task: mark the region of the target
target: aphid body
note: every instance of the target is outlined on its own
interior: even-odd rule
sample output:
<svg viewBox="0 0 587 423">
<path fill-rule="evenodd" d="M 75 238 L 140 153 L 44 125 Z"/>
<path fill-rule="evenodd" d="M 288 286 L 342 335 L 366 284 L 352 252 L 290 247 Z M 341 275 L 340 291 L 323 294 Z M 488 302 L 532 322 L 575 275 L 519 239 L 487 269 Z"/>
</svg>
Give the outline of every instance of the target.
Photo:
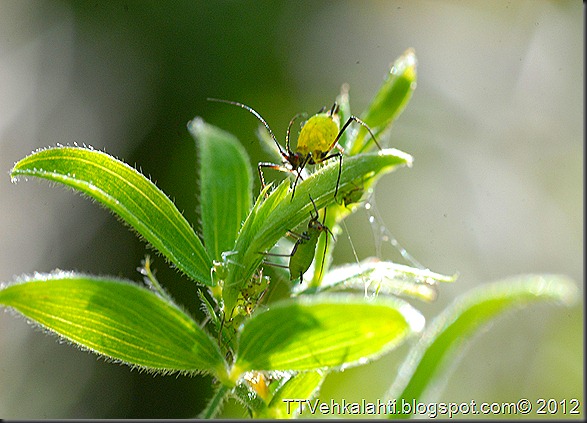
<svg viewBox="0 0 587 423">
<path fill-rule="evenodd" d="M 300 279 L 300 284 L 303 280 L 303 275 L 310 267 L 315 255 L 316 246 L 320 235 L 322 232 L 326 232 L 330 233 L 330 230 L 322 223 L 317 220 L 318 216 L 314 217 L 308 222 L 308 229 L 300 235 L 295 244 L 290 255 L 289 267 L 290 279 L 293 280 L 299 277 Z"/>
<path fill-rule="evenodd" d="M 381 149 L 368 125 L 355 116 L 351 116 L 340 129 L 340 120 L 338 114 L 338 106 L 335 102 L 328 112 L 322 110 L 308 119 L 304 124 L 298 137 L 296 150 L 292 151 L 290 144 L 290 132 L 294 122 L 301 114 L 294 116 L 291 120 L 287 130 L 285 142 L 285 149 L 280 145 L 266 121 L 252 108 L 241 103 L 225 100 L 211 98 L 207 100 L 231 104 L 243 108 L 253 114 L 265 127 L 276 145 L 283 160 L 282 164 L 278 164 L 267 162 L 258 163 L 258 172 L 263 188 L 265 184 L 262 168 L 268 168 L 297 174 L 292 189 L 292 199 L 293 199 L 298 180 L 302 178 L 302 172 L 307 165 L 315 165 L 337 157 L 339 161 L 339 167 L 335 193 L 335 198 L 338 192 L 342 168 L 342 155 L 343 149 L 337 142 L 351 122 L 355 121 L 367 129 L 377 146 Z M 332 152 L 335 148 L 339 151 Z"/>
<path fill-rule="evenodd" d="M 290 280 L 294 280 L 299 277 L 301 284 L 303 281 L 303 275 L 310 267 L 314 258 L 317 244 L 320 234 L 324 232 L 333 236 L 329 228 L 324 224 L 326 212 L 322 222 L 319 221 L 319 214 L 312 198 L 310 198 L 314 207 L 315 214 L 311 212 L 307 229 L 300 234 L 290 231 L 289 234 L 297 239 L 290 254 L 263 253 L 272 256 L 290 257 L 288 267 L 290 274 Z M 279 267 L 286 267 L 278 264 L 265 262 L 265 264 L 273 265 Z"/>
<path fill-rule="evenodd" d="M 324 157 L 333 149 L 333 140 L 337 140 L 337 136 L 339 132 L 339 117 L 337 113 L 332 110 L 326 113 L 319 113 L 313 116 L 306 121 L 302 128 L 298 138 L 296 153 L 307 160 L 310 160 L 306 157 L 311 157 L 312 161 L 318 163 L 324 160 Z"/>
</svg>

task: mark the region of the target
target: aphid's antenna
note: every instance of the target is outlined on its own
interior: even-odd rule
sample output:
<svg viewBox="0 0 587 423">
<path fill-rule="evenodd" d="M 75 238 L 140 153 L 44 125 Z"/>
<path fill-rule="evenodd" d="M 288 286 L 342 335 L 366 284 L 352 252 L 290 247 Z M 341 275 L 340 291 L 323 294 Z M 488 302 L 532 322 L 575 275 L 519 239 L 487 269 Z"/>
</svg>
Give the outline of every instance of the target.
<svg viewBox="0 0 587 423">
<path fill-rule="evenodd" d="M 330 229 L 325 226 L 324 225 L 326 218 L 326 213 L 327 209 L 325 208 L 323 221 L 322 224 L 325 229 L 326 227 L 327 232 L 325 235 L 326 239 L 325 240 L 325 244 L 324 251 L 322 255 L 322 258 L 320 270 L 319 277 L 321 277 L 323 272 L 326 255 L 326 251 L 328 246 L 328 236 L 329 232 L 331 235 Z"/>
<path fill-rule="evenodd" d="M 290 136 L 291 128 L 296 119 L 303 117 L 307 114 L 305 113 L 297 113 L 290 121 L 286 134 L 286 139 L 285 141 L 286 145 L 286 149 L 291 156 L 292 153 L 290 147 Z"/>
<path fill-rule="evenodd" d="M 312 220 L 314 220 L 318 218 L 319 216 L 317 208 L 314 201 L 311 196 L 312 195 L 308 194 L 309 198 L 313 205 L 315 213 L 316 211 L 316 216 L 314 216 L 311 212 L 311 216 Z"/>
<path fill-rule="evenodd" d="M 238 102 L 220 99 L 214 98 L 207 98 L 208 101 L 219 102 L 223 103 L 230 104 L 240 107 L 248 111 L 252 114 L 264 125 L 271 137 L 274 141 L 283 157 L 287 157 L 281 146 L 278 141 L 268 124 L 260 114 L 250 107 L 244 104 Z"/>
</svg>

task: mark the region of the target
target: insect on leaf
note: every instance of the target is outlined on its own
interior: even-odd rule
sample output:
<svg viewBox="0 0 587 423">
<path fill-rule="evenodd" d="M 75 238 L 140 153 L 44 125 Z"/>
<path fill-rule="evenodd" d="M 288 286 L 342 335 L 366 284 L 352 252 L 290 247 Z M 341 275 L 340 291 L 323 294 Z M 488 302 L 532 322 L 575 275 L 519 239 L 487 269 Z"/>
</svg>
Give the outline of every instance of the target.
<svg viewBox="0 0 587 423">
<path fill-rule="evenodd" d="M 286 232 L 307 221 L 313 206 L 309 199 L 310 194 L 317 208 L 320 209 L 334 202 L 334 194 L 338 171 L 338 163 L 331 163 L 314 173 L 297 185 L 295 198 L 287 200 L 289 181 L 285 181 L 265 199 L 259 198 L 239 233 L 235 246 L 236 254 L 230 258 L 234 263 L 225 282 L 223 296 L 228 311 L 234 307 L 239 292 L 261 263 L 264 257 L 262 252 L 269 251 Z M 410 166 L 413 158 L 407 154 L 395 149 L 387 149 L 376 153 L 368 153 L 345 159 L 340 180 L 341 189 L 348 189 L 358 177 L 363 177 L 370 180 L 375 180 L 400 166 Z"/>
</svg>

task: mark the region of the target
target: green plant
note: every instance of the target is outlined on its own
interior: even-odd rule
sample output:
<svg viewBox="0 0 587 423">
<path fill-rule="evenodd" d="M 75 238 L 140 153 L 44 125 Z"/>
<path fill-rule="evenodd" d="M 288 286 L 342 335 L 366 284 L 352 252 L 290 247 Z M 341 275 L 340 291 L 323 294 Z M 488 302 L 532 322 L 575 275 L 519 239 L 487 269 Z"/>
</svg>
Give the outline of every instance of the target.
<svg viewBox="0 0 587 423">
<path fill-rule="evenodd" d="M 487 286 L 456 300 L 455 304 L 426 327 L 422 314 L 402 297 L 431 300 L 439 283 L 455 281 L 455 277 L 377 260 L 347 265 L 342 273 L 329 268 L 334 241 L 327 243 L 328 231 L 322 231 L 316 247 L 315 268 L 306 284 L 288 283 L 286 293 L 277 291 L 279 275 L 264 275 L 263 252 L 270 251 L 289 230 L 306 226 L 315 209 L 328 208 L 323 224 L 337 234 L 339 226 L 383 174 L 412 163 L 412 156 L 394 149 L 373 150 L 365 128 L 343 134 L 340 141 L 347 153 L 341 168 L 336 160 L 300 181 L 292 198 L 288 178 L 274 188 L 270 183 L 253 202 L 251 165 L 241 145 L 233 136 L 196 118 L 188 126 L 196 141 L 200 163 L 201 239 L 165 194 L 135 169 L 104 153 L 87 148 L 57 147 L 38 151 L 18 162 L 11 171 L 11 178 L 36 177 L 62 183 L 94 199 L 115 213 L 200 289 L 199 298 L 208 316 L 206 323 L 197 322 L 160 286 L 146 259 L 143 271 L 147 287 L 129 281 L 60 271 L 23 278 L 0 287 L 0 302 L 79 346 L 105 356 L 152 372 L 206 373 L 215 376 L 216 392 L 201 416 L 214 417 L 229 396 L 239 399 L 253 417 L 293 417 L 298 409 L 287 401 L 315 398 L 327 373 L 371 361 L 412 338 L 417 339 L 386 399 L 419 400 L 425 388 L 437 379 L 445 362 L 457 356 L 461 342 L 503 311 L 542 299 L 570 303 L 575 294 L 573 283 L 563 276 L 522 276 Z M 361 119 L 380 137 L 402 111 L 416 86 L 416 61 L 411 49 L 399 58 Z M 351 116 L 348 93 L 343 89 L 337 100 L 343 122 Z M 368 300 L 365 290 L 374 295 Z"/>
</svg>

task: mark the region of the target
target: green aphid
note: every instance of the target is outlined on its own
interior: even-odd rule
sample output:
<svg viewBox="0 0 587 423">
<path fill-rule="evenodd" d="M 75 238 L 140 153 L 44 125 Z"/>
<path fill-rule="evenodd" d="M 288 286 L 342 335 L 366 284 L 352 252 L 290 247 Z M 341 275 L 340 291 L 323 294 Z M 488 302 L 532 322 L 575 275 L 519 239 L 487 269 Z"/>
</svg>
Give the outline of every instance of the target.
<svg viewBox="0 0 587 423">
<path fill-rule="evenodd" d="M 349 204 L 350 205 L 361 202 L 365 194 L 365 188 L 363 184 L 356 184 L 353 182 L 351 187 L 347 190 L 342 193 L 340 197 L 335 201 L 340 205 L 349 208 Z"/>
<path fill-rule="evenodd" d="M 300 279 L 301 284 L 303 281 L 303 275 L 310 267 L 315 255 L 316 247 L 319 237 L 322 232 L 326 232 L 326 236 L 333 235 L 329 228 L 324 225 L 326 217 L 326 209 L 321 223 L 319 220 L 319 213 L 313 200 L 310 195 L 310 199 L 313 205 L 315 213 L 310 212 L 311 219 L 309 220 L 307 230 L 299 234 L 289 231 L 289 234 L 297 239 L 290 254 L 281 254 L 264 252 L 265 255 L 285 257 L 290 257 L 288 266 L 278 264 L 264 261 L 265 264 L 289 269 L 290 275 L 290 280 Z M 325 254 L 321 264 L 321 272 L 323 267 Z M 327 237 L 325 248 L 326 248 L 328 239 Z"/>
<path fill-rule="evenodd" d="M 252 108 L 241 103 L 220 99 L 208 98 L 208 100 L 236 105 L 252 113 L 265 127 L 276 145 L 283 160 L 282 164 L 263 162 L 258 163 L 258 174 L 264 189 L 265 183 L 262 169 L 267 168 L 295 174 L 296 176 L 292 190 L 292 199 L 293 199 L 298 180 L 302 179 L 302 172 L 307 165 L 315 165 L 334 158 L 339 159 L 339 168 L 334 197 L 337 197 L 342 168 L 343 149 L 337 142 L 350 124 L 354 121 L 366 128 L 378 148 L 382 150 L 368 125 L 356 116 L 351 115 L 344 125 L 340 128 L 339 108 L 336 101 L 330 110 L 323 109 L 308 119 L 303 125 L 297 141 L 296 150 L 292 151 L 290 147 L 290 134 L 293 123 L 304 114 L 298 114 L 291 119 L 287 130 L 285 142 L 285 149 L 280 145 L 266 121 Z M 334 148 L 338 150 L 333 153 Z"/>
</svg>

